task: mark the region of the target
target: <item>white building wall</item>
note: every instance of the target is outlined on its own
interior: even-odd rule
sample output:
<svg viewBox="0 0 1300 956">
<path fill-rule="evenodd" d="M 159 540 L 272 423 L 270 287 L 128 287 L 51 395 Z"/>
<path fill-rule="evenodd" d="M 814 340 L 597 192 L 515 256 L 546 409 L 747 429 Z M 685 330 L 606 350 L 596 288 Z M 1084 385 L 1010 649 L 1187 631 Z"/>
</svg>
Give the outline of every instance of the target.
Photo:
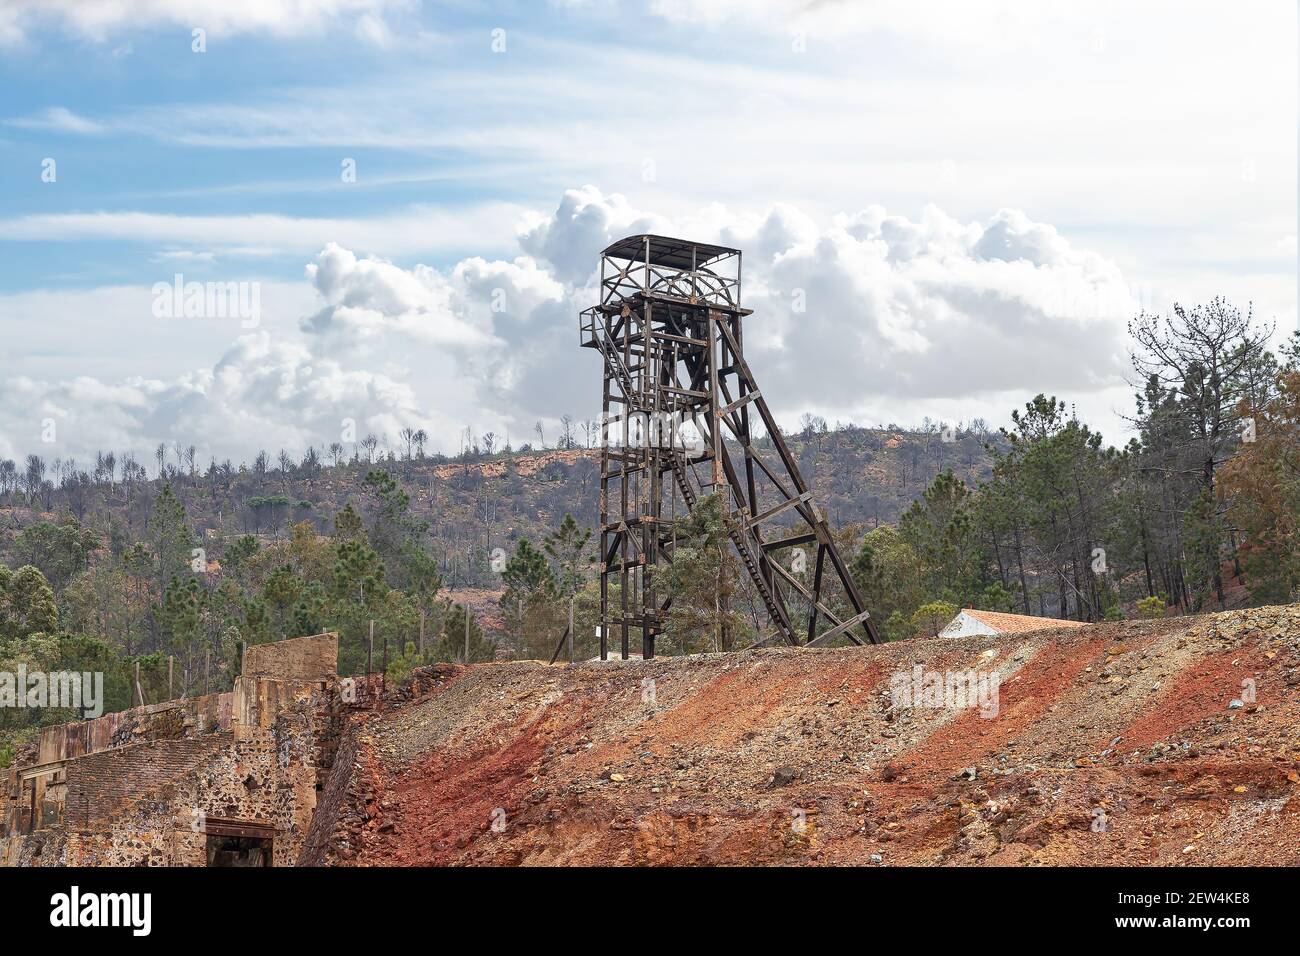
<svg viewBox="0 0 1300 956">
<path fill-rule="evenodd" d="M 961 637 L 975 635 L 994 635 L 998 632 L 965 611 L 961 611 L 953 620 L 940 631 L 939 637 Z"/>
</svg>

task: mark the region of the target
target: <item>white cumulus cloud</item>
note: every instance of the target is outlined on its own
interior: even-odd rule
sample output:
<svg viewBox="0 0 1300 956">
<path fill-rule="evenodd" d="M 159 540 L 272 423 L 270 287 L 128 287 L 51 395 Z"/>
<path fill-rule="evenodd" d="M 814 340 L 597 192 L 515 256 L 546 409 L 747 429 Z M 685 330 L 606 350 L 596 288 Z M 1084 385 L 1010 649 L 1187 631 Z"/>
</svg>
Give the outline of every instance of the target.
<svg viewBox="0 0 1300 956">
<path fill-rule="evenodd" d="M 132 376 L 118 383 L 89 374 L 58 378 L 11 376 L 0 386 L 0 455 L 14 457 L 34 451 L 90 458 L 96 448 L 147 451 L 159 442 L 195 444 L 203 457 L 250 459 L 258 448 L 322 449 L 339 439 L 344 419 L 393 443 L 401 427 L 426 428 L 438 448 L 454 451 L 464 426 L 526 440 L 535 420 L 592 419 L 599 413 L 599 358 L 578 348 L 577 312 L 595 301 L 599 249 L 623 235 L 650 230 L 743 249 L 747 357 L 780 420 L 793 423 L 804 410 L 862 422 L 983 415 L 994 422 L 1041 389 L 1098 409 L 1124 391 L 1124 322 L 1138 307 L 1118 266 L 1019 210 L 997 210 L 981 221 L 961 221 L 930 205 L 914 219 L 873 206 L 820 221 L 792 205 L 733 212 L 714 204 L 675 220 L 633 207 L 624 197 L 587 186 L 566 192 L 550 215 L 532 214 L 518 233 L 519 255 L 509 260 L 471 256 L 445 267 L 403 266 L 330 242 L 305 267 L 316 302 L 294 325 L 282 321 L 241 336 L 216 360 L 170 378 Z M 34 446 L 41 418 L 59 423 L 58 448 Z"/>
</svg>

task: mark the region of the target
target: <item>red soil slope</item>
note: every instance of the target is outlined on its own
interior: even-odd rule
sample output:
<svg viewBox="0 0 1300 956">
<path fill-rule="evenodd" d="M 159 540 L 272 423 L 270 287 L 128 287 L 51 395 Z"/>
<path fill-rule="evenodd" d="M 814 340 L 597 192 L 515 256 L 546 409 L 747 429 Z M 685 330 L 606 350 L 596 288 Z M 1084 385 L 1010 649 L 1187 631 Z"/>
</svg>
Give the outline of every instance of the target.
<svg viewBox="0 0 1300 956">
<path fill-rule="evenodd" d="M 339 864 L 867 864 L 1291 864 L 1300 860 L 1300 605 L 1153 622 L 1130 622 L 996 638 L 914 641 L 873 648 L 756 651 L 651 661 L 550 667 L 533 663 L 475 665 L 427 696 L 389 708 L 362 727 L 357 769 L 329 856 Z M 1001 677 L 997 717 L 964 707 L 914 708 L 894 705 L 890 678 L 920 663 L 926 673 L 972 670 Z"/>
</svg>

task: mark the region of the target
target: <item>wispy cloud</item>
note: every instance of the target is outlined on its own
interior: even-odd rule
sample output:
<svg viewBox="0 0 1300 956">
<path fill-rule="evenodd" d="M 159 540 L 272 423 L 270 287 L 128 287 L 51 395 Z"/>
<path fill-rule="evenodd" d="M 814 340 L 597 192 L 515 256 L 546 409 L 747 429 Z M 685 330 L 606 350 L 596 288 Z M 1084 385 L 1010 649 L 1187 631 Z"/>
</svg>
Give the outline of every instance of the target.
<svg viewBox="0 0 1300 956">
<path fill-rule="evenodd" d="M 216 253 L 209 251 L 181 250 L 165 250 L 153 256 L 155 261 L 170 263 L 191 263 L 203 265 L 211 265 L 216 263 Z"/>
<path fill-rule="evenodd" d="M 266 214 L 200 216 L 124 211 L 37 214 L 0 219 L 0 240 L 37 242 L 108 240 L 165 245 L 196 245 L 233 254 L 273 251 L 280 254 L 310 254 L 332 240 L 346 244 L 351 248 L 390 255 L 485 250 L 508 243 L 524 209 L 504 202 L 458 207 L 416 207 L 395 215 L 354 218 L 313 218 Z M 499 237 L 495 242 L 484 237 Z"/>
<path fill-rule="evenodd" d="M 101 134 L 106 130 L 102 124 L 77 115 L 63 107 L 51 107 L 33 116 L 10 119 L 5 121 L 7 125 L 28 129 L 55 131 L 85 135 Z"/>
<path fill-rule="evenodd" d="M 338 19 L 355 22 L 363 36 L 379 36 L 387 29 L 383 19 L 389 13 L 410 11 L 418 6 L 417 0 L 135 0 L 129 4 L 116 0 L 6 0 L 0 6 L 0 42 L 16 43 L 27 39 L 32 31 L 45 27 L 100 41 L 119 33 L 168 24 L 203 29 L 217 34 L 260 33 L 288 36 L 318 32 Z"/>
</svg>

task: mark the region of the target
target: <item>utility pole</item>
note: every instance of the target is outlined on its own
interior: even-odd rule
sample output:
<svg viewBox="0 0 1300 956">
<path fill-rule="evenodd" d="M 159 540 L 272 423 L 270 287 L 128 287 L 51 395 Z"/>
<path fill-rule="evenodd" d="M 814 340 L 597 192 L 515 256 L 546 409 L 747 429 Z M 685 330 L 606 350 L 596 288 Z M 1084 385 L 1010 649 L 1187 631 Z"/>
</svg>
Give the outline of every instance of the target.
<svg viewBox="0 0 1300 956">
<path fill-rule="evenodd" d="M 174 655 L 168 655 L 167 684 L 168 689 L 167 698 L 169 700 L 173 699 L 173 681 L 174 659 Z"/>
<path fill-rule="evenodd" d="M 469 664 L 470 648 L 470 620 L 468 603 L 463 605 L 464 609 L 465 624 L 464 633 L 464 648 L 463 663 Z"/>
<path fill-rule="evenodd" d="M 718 539 L 717 546 L 717 569 L 714 579 L 714 651 L 724 649 L 722 617 L 722 602 L 721 595 L 725 560 L 724 555 L 728 547 L 726 542 Z M 724 521 L 728 520 L 724 516 Z"/>
<path fill-rule="evenodd" d="M 366 672 L 368 677 L 372 672 L 373 645 L 374 635 L 374 621 L 372 618 L 369 623 L 369 634 L 367 656 L 367 665 Z"/>
<path fill-rule="evenodd" d="M 574 622 L 574 598 L 571 594 L 568 609 L 567 651 L 569 663 L 573 663 L 574 657 L 573 650 Z"/>
</svg>

